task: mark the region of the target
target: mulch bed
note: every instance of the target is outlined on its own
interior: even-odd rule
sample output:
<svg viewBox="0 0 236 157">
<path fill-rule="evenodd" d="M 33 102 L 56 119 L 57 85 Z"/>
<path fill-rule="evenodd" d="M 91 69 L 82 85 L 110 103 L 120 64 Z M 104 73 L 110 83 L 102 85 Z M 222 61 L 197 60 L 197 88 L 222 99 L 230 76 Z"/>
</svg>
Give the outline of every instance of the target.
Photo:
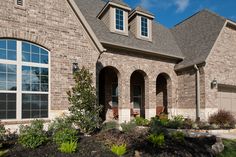
<svg viewBox="0 0 236 157">
<path fill-rule="evenodd" d="M 113 143 L 117 143 L 119 144 L 126 143 L 128 151 L 123 157 L 135 157 L 133 156 L 142 157 L 214 157 L 210 147 L 216 142 L 216 137 L 210 137 L 188 138 L 186 137 L 184 141 L 175 141 L 168 137 L 165 141 L 165 145 L 156 149 L 153 145 L 146 140 L 146 133 L 139 133 L 125 134 L 117 130 L 109 130 L 90 137 L 82 137 L 79 142 L 79 146 L 77 152 L 73 154 L 64 154 L 59 152 L 55 144 L 50 142 L 45 145 L 38 148 L 34 150 L 22 148 L 20 145 L 14 145 L 9 151 L 5 157 L 117 157 L 109 150 L 109 146 Z"/>
</svg>

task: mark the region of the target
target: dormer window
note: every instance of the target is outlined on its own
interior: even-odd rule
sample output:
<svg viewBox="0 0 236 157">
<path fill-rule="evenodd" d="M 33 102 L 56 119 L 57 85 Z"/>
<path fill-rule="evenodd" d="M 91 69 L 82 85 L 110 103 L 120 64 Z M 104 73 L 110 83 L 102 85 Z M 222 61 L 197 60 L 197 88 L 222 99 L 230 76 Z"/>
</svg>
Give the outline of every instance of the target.
<svg viewBox="0 0 236 157">
<path fill-rule="evenodd" d="M 141 31 L 141 36 L 146 37 L 150 36 L 148 34 L 148 19 L 147 18 L 142 16 L 141 19 L 141 28 L 140 26 L 141 30 L 140 33 Z"/>
<path fill-rule="evenodd" d="M 123 31 L 124 31 L 124 20 L 125 22 L 124 15 L 124 11 L 120 9 L 116 8 L 115 11 L 115 19 L 116 25 L 115 23 L 116 27 L 116 30 Z"/>
</svg>

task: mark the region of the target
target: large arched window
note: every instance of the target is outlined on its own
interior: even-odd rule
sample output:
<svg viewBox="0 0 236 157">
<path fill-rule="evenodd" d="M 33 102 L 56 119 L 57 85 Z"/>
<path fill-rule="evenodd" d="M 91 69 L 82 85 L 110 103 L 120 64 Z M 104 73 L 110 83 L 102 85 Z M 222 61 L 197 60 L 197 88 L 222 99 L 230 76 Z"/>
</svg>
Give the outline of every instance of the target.
<svg viewBox="0 0 236 157">
<path fill-rule="evenodd" d="M 43 118 L 48 118 L 48 109 L 49 79 L 49 52 L 45 49 L 34 44 L 28 42 L 9 39 L 0 39 L 0 119 L 5 120 L 11 119 L 15 119 L 20 120 L 20 119 Z"/>
</svg>

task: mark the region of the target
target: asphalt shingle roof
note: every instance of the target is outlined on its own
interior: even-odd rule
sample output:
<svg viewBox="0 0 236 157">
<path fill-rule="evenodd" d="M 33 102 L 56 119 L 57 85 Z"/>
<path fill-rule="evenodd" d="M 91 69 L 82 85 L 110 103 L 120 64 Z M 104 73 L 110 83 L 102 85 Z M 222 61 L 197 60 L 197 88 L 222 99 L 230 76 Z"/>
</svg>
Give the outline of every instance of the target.
<svg viewBox="0 0 236 157">
<path fill-rule="evenodd" d="M 154 52 L 157 54 L 169 56 L 175 56 L 173 57 L 183 58 L 183 55 L 174 38 L 170 30 L 159 24 L 155 22 L 153 22 L 153 37 L 152 42 L 138 39 L 138 38 L 134 37 L 136 36 L 129 31 L 129 35 L 128 36 L 122 35 L 115 33 L 110 32 L 109 28 L 99 19 L 97 17 L 98 14 L 106 4 L 107 1 L 101 0 L 74 0 L 89 24 L 100 41 L 102 43 L 112 43 L 118 45 L 127 47 L 131 47 L 135 49 L 145 50 L 148 52 Z"/>
<path fill-rule="evenodd" d="M 208 10 L 203 10 L 199 12 L 198 12 L 192 16 L 178 24 L 173 28 L 172 27 L 172 32 L 175 37 L 177 43 L 185 57 L 183 61 L 176 65 L 175 69 L 181 69 L 195 64 L 199 64 L 204 62 L 211 51 L 211 50 L 219 35 L 223 27 L 226 20 L 226 19 Z"/>
</svg>

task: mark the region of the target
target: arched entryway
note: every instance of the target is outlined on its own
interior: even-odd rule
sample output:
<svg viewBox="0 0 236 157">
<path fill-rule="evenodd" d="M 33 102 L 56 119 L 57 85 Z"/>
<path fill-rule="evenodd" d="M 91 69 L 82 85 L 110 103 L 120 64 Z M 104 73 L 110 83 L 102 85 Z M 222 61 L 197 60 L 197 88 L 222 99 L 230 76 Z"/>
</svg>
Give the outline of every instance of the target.
<svg viewBox="0 0 236 157">
<path fill-rule="evenodd" d="M 140 115 L 140 116 L 145 118 L 145 81 L 147 78 L 147 76 L 145 72 L 138 70 L 134 72 L 133 72 L 131 76 L 130 84 L 131 104 L 131 116 L 133 116 Z"/>
<path fill-rule="evenodd" d="M 164 73 L 160 73 L 162 74 L 159 74 L 156 80 L 156 101 L 157 111 L 156 109 L 157 115 L 158 115 L 163 112 L 166 114 L 168 114 L 168 106 L 171 100 L 171 81 L 170 76 Z"/>
<path fill-rule="evenodd" d="M 99 74 L 99 103 L 104 106 L 103 111 L 101 116 L 104 121 L 107 120 L 118 119 L 118 106 L 119 102 L 118 95 L 118 83 L 119 73 L 117 69 L 113 67 L 106 67 L 102 69 Z"/>
</svg>

